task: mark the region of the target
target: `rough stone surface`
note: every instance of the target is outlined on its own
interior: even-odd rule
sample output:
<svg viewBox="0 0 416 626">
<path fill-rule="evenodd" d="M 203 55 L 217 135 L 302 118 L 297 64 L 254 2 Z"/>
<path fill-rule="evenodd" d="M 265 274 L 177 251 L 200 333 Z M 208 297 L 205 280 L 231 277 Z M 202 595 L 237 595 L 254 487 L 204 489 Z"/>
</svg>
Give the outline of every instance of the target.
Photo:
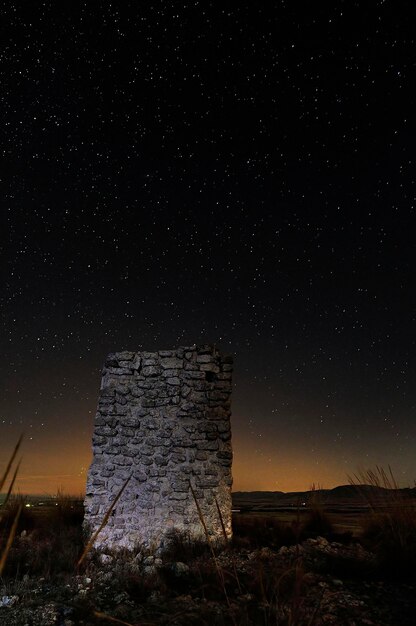
<svg viewBox="0 0 416 626">
<path fill-rule="evenodd" d="M 124 547 L 135 549 L 141 546 L 151 550 L 163 550 L 172 534 L 179 531 L 195 539 L 205 538 L 191 486 L 199 504 L 209 533 L 220 541 L 223 537 L 222 519 L 227 535 L 231 536 L 231 513 L 232 457 L 230 415 L 230 399 L 232 387 L 232 357 L 222 355 L 213 345 L 202 345 L 155 352 L 121 352 L 109 355 L 105 363 L 93 437 L 93 459 L 89 470 L 85 503 L 85 525 L 90 534 L 98 529 L 108 510 L 125 483 L 129 480 L 108 521 L 96 540 L 96 547 Z M 221 512 L 221 518 L 217 509 L 217 502 Z"/>
</svg>

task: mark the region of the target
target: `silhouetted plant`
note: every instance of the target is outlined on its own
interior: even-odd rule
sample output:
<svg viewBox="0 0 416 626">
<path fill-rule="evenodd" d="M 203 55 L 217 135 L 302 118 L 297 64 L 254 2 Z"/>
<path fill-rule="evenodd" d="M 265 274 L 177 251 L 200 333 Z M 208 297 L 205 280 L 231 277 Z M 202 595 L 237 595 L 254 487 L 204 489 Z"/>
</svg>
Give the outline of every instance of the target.
<svg viewBox="0 0 416 626">
<path fill-rule="evenodd" d="M 400 489 L 390 467 L 386 471 L 377 465 L 375 470 L 370 469 L 361 471 L 349 478 L 350 483 L 356 487 L 358 492 L 369 506 L 369 514 L 364 522 L 362 538 L 366 546 L 373 550 L 377 557 L 379 566 L 385 574 L 395 576 L 414 576 L 416 571 L 416 501 L 412 492 Z"/>
<path fill-rule="evenodd" d="M 302 522 L 300 532 L 302 538 L 322 536 L 326 537 L 330 535 L 334 532 L 334 528 L 330 518 L 325 510 L 325 506 L 322 494 L 322 487 L 313 483 L 310 489 L 307 505 L 307 510 L 305 518 Z"/>
<path fill-rule="evenodd" d="M 4 570 L 7 558 L 17 530 L 19 519 L 23 507 L 21 503 L 15 512 L 10 525 L 10 529 L 3 546 L 2 535 L 0 531 L 0 577 Z M 0 495 L 5 485 L 22 442 L 23 435 L 21 435 L 7 464 L 4 472 L 0 480 Z M 7 506 L 9 499 L 11 495 L 20 465 L 20 461 L 19 461 L 14 471 L 12 479 L 8 488 L 4 502 L 3 507 Z M 3 519 L 3 514 L 5 509 L 4 508 L 0 514 L 0 523 Z"/>
</svg>

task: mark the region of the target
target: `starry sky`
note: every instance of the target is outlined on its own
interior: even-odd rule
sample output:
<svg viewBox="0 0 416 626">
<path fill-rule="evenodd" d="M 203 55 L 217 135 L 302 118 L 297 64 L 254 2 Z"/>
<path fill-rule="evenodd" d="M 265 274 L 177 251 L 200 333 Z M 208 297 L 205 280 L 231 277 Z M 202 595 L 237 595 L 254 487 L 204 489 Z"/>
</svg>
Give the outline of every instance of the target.
<svg viewBox="0 0 416 626">
<path fill-rule="evenodd" d="M 105 354 L 120 350 L 155 350 L 212 341 L 235 358 L 233 402 L 234 490 L 304 490 L 314 482 L 328 488 L 348 482 L 347 475 L 361 468 L 390 464 L 399 483 L 412 486 L 416 476 L 415 293 L 415 165 L 416 57 L 413 2 L 334 0 L 330 2 L 249 1 L 49 2 L 10 2 L 1 6 L 0 108 L 1 112 L 0 317 L 0 472 L 21 432 L 25 435 L 18 489 L 30 493 L 82 493 L 91 456 L 91 436 Z"/>
</svg>

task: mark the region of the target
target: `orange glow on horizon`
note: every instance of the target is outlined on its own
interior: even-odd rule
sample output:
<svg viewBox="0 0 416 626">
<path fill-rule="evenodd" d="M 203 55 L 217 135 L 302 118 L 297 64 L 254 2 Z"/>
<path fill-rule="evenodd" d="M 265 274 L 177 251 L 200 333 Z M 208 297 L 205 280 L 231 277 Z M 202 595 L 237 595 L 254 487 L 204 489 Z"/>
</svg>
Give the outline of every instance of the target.
<svg viewBox="0 0 416 626">
<path fill-rule="evenodd" d="M 66 495 L 76 496 L 85 495 L 87 473 L 92 458 L 91 447 L 91 435 L 83 434 L 72 440 L 58 436 L 48 440 L 39 438 L 35 441 L 23 441 L 22 462 L 15 483 L 13 492 L 22 494 L 33 495 L 55 496 L 59 491 Z M 4 472 L 6 465 L 2 457 L 0 465 L 0 475 Z M 8 480 L 3 490 L 7 492 Z"/>
<path fill-rule="evenodd" d="M 288 444 L 275 451 L 273 442 L 264 443 L 262 449 L 253 448 L 252 442 L 234 437 L 233 484 L 233 491 L 279 491 L 288 492 L 309 490 L 313 484 L 318 484 L 323 488 L 330 489 L 334 487 L 348 483 L 347 467 L 341 465 L 331 457 L 322 458 L 318 464 L 315 457 L 304 452 L 301 446 L 297 447 Z"/>
<path fill-rule="evenodd" d="M 293 453 L 277 459 L 258 457 L 255 451 L 242 448 L 234 449 L 233 476 L 233 491 L 304 491 L 310 489 L 312 483 L 319 484 L 324 488 L 331 488 L 348 482 L 346 474 L 331 465 L 318 468 L 311 459 L 302 460 L 300 455 Z M 58 490 L 68 495 L 80 496 L 85 494 L 87 472 L 91 461 L 91 455 L 87 445 L 83 449 L 79 448 L 79 458 L 74 459 L 72 448 L 67 450 L 60 450 L 59 458 L 54 455 L 48 458 L 43 454 L 26 455 L 24 463 L 15 484 L 15 492 L 31 495 L 56 495 Z"/>
<path fill-rule="evenodd" d="M 309 490 L 313 484 L 329 489 L 348 483 L 348 474 L 352 474 L 358 468 L 353 457 L 347 464 L 336 457 L 336 451 L 330 451 L 318 457 L 310 453 L 309 449 L 299 441 L 278 442 L 275 437 L 267 436 L 255 447 L 256 440 L 235 430 L 233 436 L 234 459 L 233 464 L 233 491 L 281 491 L 285 492 Z M 59 490 L 68 495 L 79 496 L 85 494 L 87 474 L 92 457 L 91 446 L 91 424 L 89 429 L 69 436 L 62 433 L 53 437 L 49 433 L 34 440 L 24 440 L 22 448 L 22 462 L 15 485 L 14 492 L 31 495 L 44 495 L 55 496 Z M 11 444 L 1 456 L 0 463 L 0 475 L 2 474 L 15 444 Z M 367 458 L 368 466 L 383 465 L 383 460 Z M 18 434 L 9 439 L 14 442 L 18 440 Z M 3 490 L 7 491 L 8 482 Z"/>
</svg>

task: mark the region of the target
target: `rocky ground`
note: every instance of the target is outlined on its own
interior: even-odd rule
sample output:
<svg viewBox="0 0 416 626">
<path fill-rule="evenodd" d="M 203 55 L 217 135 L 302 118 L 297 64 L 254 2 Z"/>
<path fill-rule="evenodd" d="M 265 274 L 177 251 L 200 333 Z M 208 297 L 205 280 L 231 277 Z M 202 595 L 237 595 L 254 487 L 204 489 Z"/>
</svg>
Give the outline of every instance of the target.
<svg viewBox="0 0 416 626">
<path fill-rule="evenodd" d="M 218 552 L 216 560 L 206 551 L 183 560 L 136 556 L 130 560 L 124 555 L 95 555 L 82 574 L 52 579 L 26 576 L 0 580 L 0 625 L 5 626 L 66 626 L 120 623 L 136 625 L 233 625 L 324 626 L 414 626 L 416 611 L 416 582 L 409 580 L 398 581 L 398 572 L 379 572 L 373 555 L 356 542 L 345 545 L 319 538 L 306 540 L 302 544 L 274 550 L 268 547 L 256 549 L 240 548 Z"/>
</svg>

